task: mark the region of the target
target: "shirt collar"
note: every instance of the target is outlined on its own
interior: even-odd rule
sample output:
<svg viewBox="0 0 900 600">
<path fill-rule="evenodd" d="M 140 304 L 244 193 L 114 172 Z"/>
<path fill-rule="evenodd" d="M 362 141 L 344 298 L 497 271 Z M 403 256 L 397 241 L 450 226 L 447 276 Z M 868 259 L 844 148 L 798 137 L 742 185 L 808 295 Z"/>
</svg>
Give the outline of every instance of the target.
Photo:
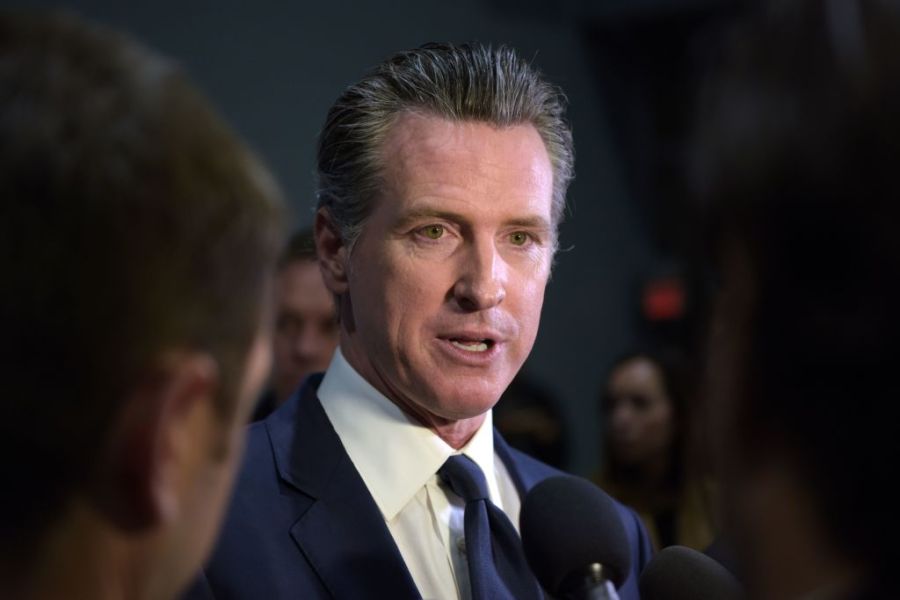
<svg viewBox="0 0 900 600">
<path fill-rule="evenodd" d="M 494 463 L 492 413 L 488 411 L 482 424 L 467 445 L 457 452 L 433 432 L 410 417 L 362 377 L 346 360 L 338 347 L 318 391 L 318 398 L 349 456 L 386 520 L 391 521 L 438 470 L 450 455 L 461 453 L 467 455 L 479 465 L 485 475 L 492 501 L 499 506 L 500 496 L 495 474 Z"/>
</svg>

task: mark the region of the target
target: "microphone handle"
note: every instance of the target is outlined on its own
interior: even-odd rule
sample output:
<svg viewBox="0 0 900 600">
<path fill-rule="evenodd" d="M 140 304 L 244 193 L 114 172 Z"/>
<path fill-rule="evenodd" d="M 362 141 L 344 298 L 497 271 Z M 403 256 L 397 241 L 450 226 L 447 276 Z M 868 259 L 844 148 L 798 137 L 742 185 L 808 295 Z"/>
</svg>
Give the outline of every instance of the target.
<svg viewBox="0 0 900 600">
<path fill-rule="evenodd" d="M 587 590 L 585 590 L 588 594 L 578 597 L 578 600 L 619 600 L 619 594 L 616 593 L 616 589 L 612 582 L 613 581 L 605 581 L 597 585 L 596 585 Z"/>
<path fill-rule="evenodd" d="M 577 593 L 570 596 L 571 600 L 620 600 L 615 588 L 612 582 L 608 580 L 604 580 L 595 584 L 588 588 L 584 588 Z"/>
<path fill-rule="evenodd" d="M 614 585 L 607 577 L 608 574 L 600 563 L 592 563 L 583 569 L 571 574 L 560 588 L 569 591 L 562 596 L 566 600 L 620 600 Z"/>
</svg>

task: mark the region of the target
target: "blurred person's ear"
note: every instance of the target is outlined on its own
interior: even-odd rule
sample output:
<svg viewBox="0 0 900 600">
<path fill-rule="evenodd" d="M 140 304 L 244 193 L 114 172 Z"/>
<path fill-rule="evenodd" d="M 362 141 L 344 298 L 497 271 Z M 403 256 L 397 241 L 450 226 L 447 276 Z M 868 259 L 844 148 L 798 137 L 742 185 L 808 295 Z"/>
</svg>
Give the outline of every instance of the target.
<svg viewBox="0 0 900 600">
<path fill-rule="evenodd" d="M 347 288 L 348 254 L 348 249 L 341 237 L 340 233 L 329 212 L 326 208 L 322 208 L 317 211 L 314 224 L 316 251 L 325 284 L 333 294 L 339 295 L 345 292 Z"/>
<path fill-rule="evenodd" d="M 174 352 L 161 357 L 153 373 L 133 388 L 116 422 L 105 462 L 107 468 L 98 497 L 103 512 L 119 527 L 127 531 L 148 530 L 179 519 L 190 488 L 215 455 L 221 455 L 227 441 L 226 420 L 216 406 L 216 396 L 219 391 L 219 375 L 217 363 L 209 354 L 201 352 Z"/>
</svg>

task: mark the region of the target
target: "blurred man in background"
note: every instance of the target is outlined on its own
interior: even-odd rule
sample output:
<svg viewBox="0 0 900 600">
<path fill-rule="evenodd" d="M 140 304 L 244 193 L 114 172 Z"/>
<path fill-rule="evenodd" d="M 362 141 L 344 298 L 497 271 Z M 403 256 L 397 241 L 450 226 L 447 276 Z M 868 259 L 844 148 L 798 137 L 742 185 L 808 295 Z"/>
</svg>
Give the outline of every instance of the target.
<svg viewBox="0 0 900 600">
<path fill-rule="evenodd" d="M 253 417 L 254 421 L 263 419 L 286 400 L 300 385 L 304 378 L 312 373 L 325 371 L 338 344 L 338 327 L 333 298 L 325 286 L 316 260 L 315 245 L 312 230 L 301 230 L 292 235 L 278 262 L 274 293 L 275 323 L 273 365 L 269 388 L 260 400 Z"/>
<path fill-rule="evenodd" d="M 215 537 L 243 446 L 243 428 L 268 370 L 271 354 L 267 291 L 280 238 L 280 199 L 270 175 L 246 150 L 175 67 L 120 35 L 66 16 L 1 15 L 0 28 L 0 260 L 3 285 L 0 304 L 3 341 L 0 359 L 0 481 L 0 598 L 171 598 L 203 561 Z"/>
</svg>

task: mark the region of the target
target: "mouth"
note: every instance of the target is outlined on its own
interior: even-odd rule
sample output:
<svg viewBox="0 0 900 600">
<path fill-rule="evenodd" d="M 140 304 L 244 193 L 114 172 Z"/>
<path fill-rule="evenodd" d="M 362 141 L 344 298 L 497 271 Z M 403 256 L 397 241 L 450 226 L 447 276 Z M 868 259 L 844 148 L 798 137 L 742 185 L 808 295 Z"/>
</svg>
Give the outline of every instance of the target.
<svg viewBox="0 0 900 600">
<path fill-rule="evenodd" d="M 481 353 L 488 352 L 496 344 L 495 340 L 488 338 L 473 339 L 457 338 L 447 338 L 451 345 L 464 351 L 476 353 Z"/>
<path fill-rule="evenodd" d="M 502 354 L 502 349 L 508 339 L 502 332 L 489 328 L 461 328 L 454 330 L 447 330 L 436 336 L 446 355 L 453 361 L 470 366 L 483 367 L 492 363 Z"/>
</svg>

